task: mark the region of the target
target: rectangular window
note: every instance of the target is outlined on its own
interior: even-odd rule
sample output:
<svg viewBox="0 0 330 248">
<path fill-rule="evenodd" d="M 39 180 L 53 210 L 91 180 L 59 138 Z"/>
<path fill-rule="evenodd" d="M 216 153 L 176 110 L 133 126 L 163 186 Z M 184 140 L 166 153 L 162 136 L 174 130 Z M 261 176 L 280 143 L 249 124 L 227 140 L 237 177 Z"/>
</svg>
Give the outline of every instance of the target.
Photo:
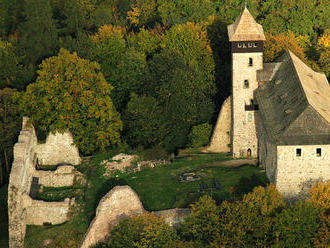
<svg viewBox="0 0 330 248">
<path fill-rule="evenodd" d="M 249 81 L 248 80 L 244 80 L 244 88 L 249 88 Z"/>
<path fill-rule="evenodd" d="M 321 157 L 322 153 L 322 149 L 321 148 L 317 148 L 316 151 L 316 155 L 317 157 Z"/>
<path fill-rule="evenodd" d="M 296 157 L 301 157 L 302 153 L 302 149 L 301 148 L 297 148 L 296 151 Z"/>
<path fill-rule="evenodd" d="M 249 58 L 249 66 L 253 66 L 253 59 L 251 58 Z"/>
</svg>

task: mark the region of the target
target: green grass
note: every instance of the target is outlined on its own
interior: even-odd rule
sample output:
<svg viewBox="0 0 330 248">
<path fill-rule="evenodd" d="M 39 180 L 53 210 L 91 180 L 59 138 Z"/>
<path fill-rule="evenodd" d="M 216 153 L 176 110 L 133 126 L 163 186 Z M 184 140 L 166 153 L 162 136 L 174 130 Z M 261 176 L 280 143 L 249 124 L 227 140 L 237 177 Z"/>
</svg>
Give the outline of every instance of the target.
<svg viewBox="0 0 330 248">
<path fill-rule="evenodd" d="M 87 229 L 90 222 L 95 215 L 95 211 L 100 199 L 114 187 L 117 185 L 129 185 L 137 192 L 146 210 L 159 210 L 178 207 L 186 207 L 197 200 L 202 194 L 210 194 L 219 202 L 225 199 L 229 200 L 238 199 L 245 193 L 251 191 L 254 186 L 267 184 L 267 180 L 265 174 L 259 168 L 252 166 L 242 166 L 237 168 L 217 166 L 217 162 L 230 159 L 229 157 L 219 154 L 203 154 L 191 157 L 184 157 L 177 159 L 171 164 L 143 170 L 135 173 L 117 173 L 117 177 L 109 178 L 102 177 L 103 169 L 99 164 L 102 160 L 110 158 L 114 154 L 99 154 L 76 168 L 87 177 L 88 183 L 85 187 L 80 186 L 57 188 L 44 188 L 44 191 L 38 195 L 39 199 L 50 201 L 57 200 L 62 200 L 67 196 L 76 198 L 79 205 L 73 212 L 73 217 L 72 221 L 56 226 L 28 226 L 25 242 L 25 247 L 34 248 L 44 247 L 43 242 L 48 239 L 53 241 L 48 247 L 52 248 L 59 247 L 68 248 L 73 247 L 77 247 Z M 188 182 L 183 183 L 179 182 L 179 176 L 185 171 L 193 171 L 202 177 L 200 181 Z M 200 186 L 203 181 L 210 186 L 214 177 L 218 180 L 222 186 L 220 191 L 213 189 L 201 191 Z"/>
<path fill-rule="evenodd" d="M 8 185 L 5 185 L 0 188 L 0 247 L 4 248 L 8 247 L 8 220 L 7 201 L 7 195 Z"/>
<path fill-rule="evenodd" d="M 223 155 L 202 155 L 198 156 L 194 156 L 192 161 L 185 157 L 170 165 L 152 169 L 148 169 L 132 174 L 125 174 L 118 176 L 123 180 L 137 192 L 144 206 L 148 210 L 159 210 L 180 207 L 186 207 L 190 204 L 198 199 L 202 195 L 208 193 L 212 194 L 218 201 L 236 199 L 240 197 L 242 193 L 250 191 L 254 186 L 266 184 L 267 180 L 264 173 L 260 173 L 260 169 L 253 166 L 244 166 L 237 168 L 214 166 L 214 162 L 229 159 Z M 192 171 L 201 176 L 201 180 L 190 182 L 179 182 L 179 175 L 187 171 Z M 200 186 L 202 181 L 211 187 L 212 179 L 217 179 L 223 188 L 220 190 L 200 191 Z M 230 193 L 231 187 L 235 187 L 234 193 Z M 256 181 L 253 184 L 252 180 Z"/>
</svg>

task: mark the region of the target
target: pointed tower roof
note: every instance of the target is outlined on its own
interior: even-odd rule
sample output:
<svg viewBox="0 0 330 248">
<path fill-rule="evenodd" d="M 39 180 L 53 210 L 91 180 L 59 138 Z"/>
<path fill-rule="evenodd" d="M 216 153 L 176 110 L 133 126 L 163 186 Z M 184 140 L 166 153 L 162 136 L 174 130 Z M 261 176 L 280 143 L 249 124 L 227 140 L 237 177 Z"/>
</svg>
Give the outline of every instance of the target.
<svg viewBox="0 0 330 248">
<path fill-rule="evenodd" d="M 236 20 L 235 22 L 227 27 L 228 29 L 229 42 L 240 41 L 262 41 L 266 40 L 265 37 L 262 26 L 256 22 L 251 14 L 247 8 L 245 6 L 245 8 L 241 14 Z"/>
</svg>

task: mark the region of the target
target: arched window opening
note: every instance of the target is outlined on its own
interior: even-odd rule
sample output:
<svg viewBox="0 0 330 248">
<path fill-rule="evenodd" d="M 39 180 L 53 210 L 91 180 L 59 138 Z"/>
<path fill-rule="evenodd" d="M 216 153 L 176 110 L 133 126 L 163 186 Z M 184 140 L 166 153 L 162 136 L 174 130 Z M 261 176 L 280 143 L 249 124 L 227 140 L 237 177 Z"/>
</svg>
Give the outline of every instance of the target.
<svg viewBox="0 0 330 248">
<path fill-rule="evenodd" d="M 247 157 L 251 157 L 252 156 L 252 152 L 250 148 L 247 150 Z"/>
<path fill-rule="evenodd" d="M 249 80 L 244 80 L 244 88 L 249 88 Z"/>
<path fill-rule="evenodd" d="M 253 59 L 251 58 L 249 58 L 249 66 L 253 66 Z"/>
</svg>

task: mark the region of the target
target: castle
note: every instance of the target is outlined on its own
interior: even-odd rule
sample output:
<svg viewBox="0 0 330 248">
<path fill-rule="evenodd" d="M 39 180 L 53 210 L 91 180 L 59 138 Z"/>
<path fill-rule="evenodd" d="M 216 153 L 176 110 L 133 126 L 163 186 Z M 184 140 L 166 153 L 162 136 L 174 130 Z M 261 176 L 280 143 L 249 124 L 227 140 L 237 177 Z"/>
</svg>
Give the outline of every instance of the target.
<svg viewBox="0 0 330 248">
<path fill-rule="evenodd" d="M 330 86 L 324 73 L 315 72 L 290 51 L 286 53 L 274 63 L 263 63 L 263 43 L 266 39 L 261 25 L 256 22 L 246 7 L 234 23 L 228 26 L 228 33 L 232 54 L 232 95 L 223 103 L 210 145 L 207 150 L 213 152 L 231 152 L 234 158 L 249 157 L 259 159 L 259 163 L 265 166 L 267 177 L 273 182 L 284 197 L 291 198 L 306 194 L 313 183 L 330 180 Z"/>
</svg>

